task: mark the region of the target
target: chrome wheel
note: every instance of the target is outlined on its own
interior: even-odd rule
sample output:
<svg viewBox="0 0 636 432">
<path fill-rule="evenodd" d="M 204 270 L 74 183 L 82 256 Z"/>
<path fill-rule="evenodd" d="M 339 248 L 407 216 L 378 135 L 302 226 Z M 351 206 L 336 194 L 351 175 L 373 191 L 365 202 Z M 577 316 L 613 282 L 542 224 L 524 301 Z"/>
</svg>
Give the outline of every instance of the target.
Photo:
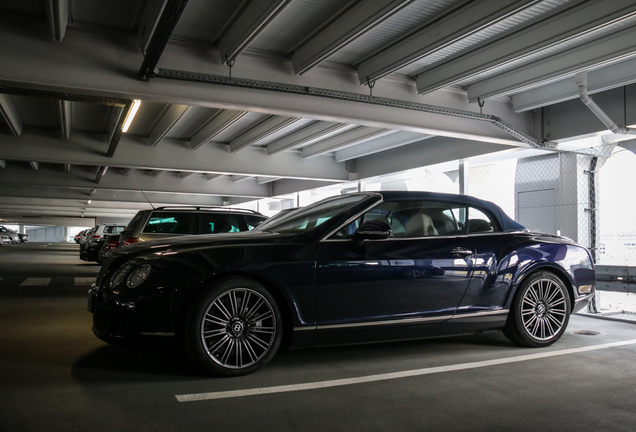
<svg viewBox="0 0 636 432">
<path fill-rule="evenodd" d="M 246 288 L 234 288 L 223 292 L 211 301 L 203 315 L 200 325 L 200 339 L 203 348 L 211 360 L 223 368 L 238 370 L 249 368 L 263 359 L 270 351 L 274 345 L 278 331 L 276 315 L 273 305 L 264 295 L 254 289 Z"/>
<path fill-rule="evenodd" d="M 566 305 L 566 296 L 564 287 L 551 278 L 543 278 L 535 281 L 528 287 L 523 297 L 521 308 L 521 318 L 524 327 L 529 336 L 539 341 L 547 341 L 559 334 L 564 327 L 567 321 L 568 309 Z"/>
<path fill-rule="evenodd" d="M 526 277 L 517 290 L 511 304 L 511 309 L 506 323 L 503 329 L 504 334 L 512 341 L 521 345 L 532 347 L 540 347 L 547 346 L 557 341 L 564 333 L 568 323 L 571 309 L 570 295 L 563 281 L 550 271 L 538 271 Z"/>
</svg>

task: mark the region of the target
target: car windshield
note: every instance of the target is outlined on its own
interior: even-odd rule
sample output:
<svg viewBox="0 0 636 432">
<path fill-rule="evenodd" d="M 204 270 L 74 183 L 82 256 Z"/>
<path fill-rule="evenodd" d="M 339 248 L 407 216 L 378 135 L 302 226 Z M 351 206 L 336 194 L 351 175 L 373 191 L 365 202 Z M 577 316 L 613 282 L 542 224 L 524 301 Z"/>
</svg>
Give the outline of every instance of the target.
<svg viewBox="0 0 636 432">
<path fill-rule="evenodd" d="M 318 202 L 314 204 L 292 212 L 288 215 L 284 216 L 270 224 L 265 224 L 257 230 L 276 232 L 302 232 L 311 230 L 321 225 L 340 213 L 348 209 L 354 205 L 368 198 L 368 195 L 351 195 L 342 197 L 330 198 Z"/>
</svg>

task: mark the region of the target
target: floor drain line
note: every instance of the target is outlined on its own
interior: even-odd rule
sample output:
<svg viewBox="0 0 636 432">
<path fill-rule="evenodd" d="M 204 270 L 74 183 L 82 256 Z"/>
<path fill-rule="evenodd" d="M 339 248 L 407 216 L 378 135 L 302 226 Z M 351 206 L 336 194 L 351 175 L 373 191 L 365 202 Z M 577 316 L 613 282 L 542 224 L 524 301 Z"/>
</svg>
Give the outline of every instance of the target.
<svg viewBox="0 0 636 432">
<path fill-rule="evenodd" d="M 587 330 L 583 330 L 581 331 L 576 331 L 573 333 L 577 335 L 592 336 L 596 336 L 600 334 L 599 332 Z"/>
</svg>

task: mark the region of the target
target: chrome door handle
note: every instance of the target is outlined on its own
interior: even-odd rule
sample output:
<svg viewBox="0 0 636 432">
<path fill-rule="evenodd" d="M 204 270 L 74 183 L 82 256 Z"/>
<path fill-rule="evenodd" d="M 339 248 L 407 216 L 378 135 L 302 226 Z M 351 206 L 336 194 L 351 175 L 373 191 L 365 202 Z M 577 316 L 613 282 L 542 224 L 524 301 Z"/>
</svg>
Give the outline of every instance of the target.
<svg viewBox="0 0 636 432">
<path fill-rule="evenodd" d="M 455 248 L 450 251 L 450 252 L 453 256 L 460 257 L 467 257 L 473 255 L 473 251 L 468 249 L 460 248 Z"/>
</svg>

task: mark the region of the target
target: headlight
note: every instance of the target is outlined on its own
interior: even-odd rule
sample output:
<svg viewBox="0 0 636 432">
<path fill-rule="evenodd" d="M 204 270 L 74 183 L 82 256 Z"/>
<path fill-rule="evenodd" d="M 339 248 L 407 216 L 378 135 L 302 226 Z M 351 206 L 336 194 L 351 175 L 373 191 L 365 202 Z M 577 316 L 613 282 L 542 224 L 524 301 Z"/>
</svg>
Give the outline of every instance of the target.
<svg viewBox="0 0 636 432">
<path fill-rule="evenodd" d="M 128 274 L 133 267 L 131 263 L 127 263 L 114 272 L 110 279 L 109 284 L 109 288 L 113 289 L 120 285 L 125 279 Z"/>
<path fill-rule="evenodd" d="M 151 266 L 148 264 L 143 264 L 135 269 L 128 277 L 125 285 L 129 288 L 135 288 L 142 284 L 146 280 L 149 275 L 151 271 Z"/>
</svg>

